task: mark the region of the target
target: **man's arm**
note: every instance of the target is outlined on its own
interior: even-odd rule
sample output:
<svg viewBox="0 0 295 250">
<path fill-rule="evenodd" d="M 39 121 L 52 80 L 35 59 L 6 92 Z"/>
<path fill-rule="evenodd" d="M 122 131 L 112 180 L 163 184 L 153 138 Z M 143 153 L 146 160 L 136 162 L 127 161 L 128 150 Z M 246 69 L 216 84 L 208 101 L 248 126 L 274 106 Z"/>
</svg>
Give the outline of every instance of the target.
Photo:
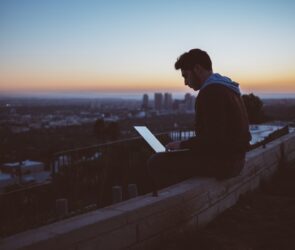
<svg viewBox="0 0 295 250">
<path fill-rule="evenodd" d="M 176 150 L 181 148 L 181 142 L 183 141 L 174 141 L 169 143 L 165 146 L 166 148 L 166 150 Z"/>
<path fill-rule="evenodd" d="M 207 152 L 211 151 L 218 151 L 221 145 L 225 143 L 226 137 L 226 118 L 227 114 L 226 105 L 226 96 L 223 91 L 226 91 L 223 86 L 211 85 L 206 88 L 199 94 L 198 107 L 198 118 L 201 126 L 200 133 L 193 137 L 185 141 L 181 141 L 180 148 L 188 148 L 193 149 L 199 151 L 203 151 Z"/>
</svg>

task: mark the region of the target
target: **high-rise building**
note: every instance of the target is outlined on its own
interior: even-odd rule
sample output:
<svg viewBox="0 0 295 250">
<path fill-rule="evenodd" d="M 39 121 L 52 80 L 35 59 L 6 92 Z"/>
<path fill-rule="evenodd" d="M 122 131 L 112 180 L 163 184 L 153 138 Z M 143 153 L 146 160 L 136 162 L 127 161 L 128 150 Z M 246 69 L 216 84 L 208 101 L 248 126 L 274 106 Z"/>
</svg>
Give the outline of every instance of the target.
<svg viewBox="0 0 295 250">
<path fill-rule="evenodd" d="M 149 105 L 149 98 L 148 94 L 144 94 L 143 96 L 142 103 L 142 109 L 148 109 Z"/>
<path fill-rule="evenodd" d="M 155 93 L 154 96 L 154 106 L 155 110 L 162 110 L 163 104 L 163 97 L 162 93 Z"/>
<path fill-rule="evenodd" d="M 195 101 L 195 97 L 189 93 L 186 93 L 184 98 L 185 108 L 186 111 L 194 111 Z"/>
<path fill-rule="evenodd" d="M 172 108 L 173 102 L 172 98 L 172 94 L 170 93 L 165 93 L 164 96 L 164 109 L 167 110 L 171 110 Z"/>
</svg>

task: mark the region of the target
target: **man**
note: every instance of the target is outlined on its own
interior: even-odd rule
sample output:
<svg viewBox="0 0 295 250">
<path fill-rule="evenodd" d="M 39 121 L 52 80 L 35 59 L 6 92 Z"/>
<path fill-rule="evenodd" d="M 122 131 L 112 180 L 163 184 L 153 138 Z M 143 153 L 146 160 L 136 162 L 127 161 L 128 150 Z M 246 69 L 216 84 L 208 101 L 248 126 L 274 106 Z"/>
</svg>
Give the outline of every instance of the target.
<svg viewBox="0 0 295 250">
<path fill-rule="evenodd" d="M 195 128 L 196 136 L 184 141 L 175 141 L 166 145 L 168 152 L 156 154 L 151 157 L 148 162 L 148 168 L 154 181 L 155 189 L 159 186 L 163 186 L 165 177 L 172 177 L 172 182 L 179 178 L 184 179 L 194 175 L 215 177 L 221 179 L 232 177 L 238 175 L 244 166 L 245 154 L 248 148 L 251 137 L 249 130 L 247 112 L 240 93 L 239 84 L 233 81 L 229 78 L 213 72 L 211 59 L 206 52 L 199 49 L 192 49 L 179 57 L 175 64 L 175 70 L 181 70 L 185 85 L 199 92 L 195 104 Z"/>
</svg>

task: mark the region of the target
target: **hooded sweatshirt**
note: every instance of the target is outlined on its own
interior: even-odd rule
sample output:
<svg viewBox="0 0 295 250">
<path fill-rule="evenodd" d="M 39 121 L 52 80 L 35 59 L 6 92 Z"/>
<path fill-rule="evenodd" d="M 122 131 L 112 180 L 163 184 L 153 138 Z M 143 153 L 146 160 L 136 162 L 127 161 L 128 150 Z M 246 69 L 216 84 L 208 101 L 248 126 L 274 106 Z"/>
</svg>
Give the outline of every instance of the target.
<svg viewBox="0 0 295 250">
<path fill-rule="evenodd" d="M 182 148 L 188 148 L 194 151 L 198 155 L 206 155 L 218 159 L 231 157 L 236 154 L 244 154 L 248 148 L 251 137 L 249 131 L 248 118 L 247 113 L 241 94 L 239 87 L 239 84 L 233 81 L 229 78 L 216 73 L 210 76 L 203 84 L 196 99 L 195 108 L 196 112 L 195 117 L 195 128 L 196 136 L 180 143 Z"/>
<path fill-rule="evenodd" d="M 203 84 L 200 89 L 201 90 L 212 84 L 219 84 L 226 87 L 230 89 L 239 95 L 241 95 L 240 88 L 239 89 L 239 84 L 233 81 L 229 78 L 221 75 L 217 73 L 213 73 Z"/>
</svg>

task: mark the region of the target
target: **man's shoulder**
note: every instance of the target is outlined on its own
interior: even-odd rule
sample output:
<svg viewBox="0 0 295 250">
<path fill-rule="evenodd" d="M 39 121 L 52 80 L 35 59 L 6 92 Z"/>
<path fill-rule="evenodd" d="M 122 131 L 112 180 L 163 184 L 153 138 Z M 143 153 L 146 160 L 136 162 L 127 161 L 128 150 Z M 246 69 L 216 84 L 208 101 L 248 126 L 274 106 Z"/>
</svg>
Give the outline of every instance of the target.
<svg viewBox="0 0 295 250">
<path fill-rule="evenodd" d="M 234 92 L 227 87 L 223 85 L 216 83 L 212 83 L 200 91 L 198 96 L 202 98 L 207 97 L 216 97 L 231 94 Z"/>
<path fill-rule="evenodd" d="M 200 91 L 200 93 L 203 92 L 226 92 L 231 90 L 226 86 L 219 83 L 212 83 L 210 84 Z"/>
</svg>

